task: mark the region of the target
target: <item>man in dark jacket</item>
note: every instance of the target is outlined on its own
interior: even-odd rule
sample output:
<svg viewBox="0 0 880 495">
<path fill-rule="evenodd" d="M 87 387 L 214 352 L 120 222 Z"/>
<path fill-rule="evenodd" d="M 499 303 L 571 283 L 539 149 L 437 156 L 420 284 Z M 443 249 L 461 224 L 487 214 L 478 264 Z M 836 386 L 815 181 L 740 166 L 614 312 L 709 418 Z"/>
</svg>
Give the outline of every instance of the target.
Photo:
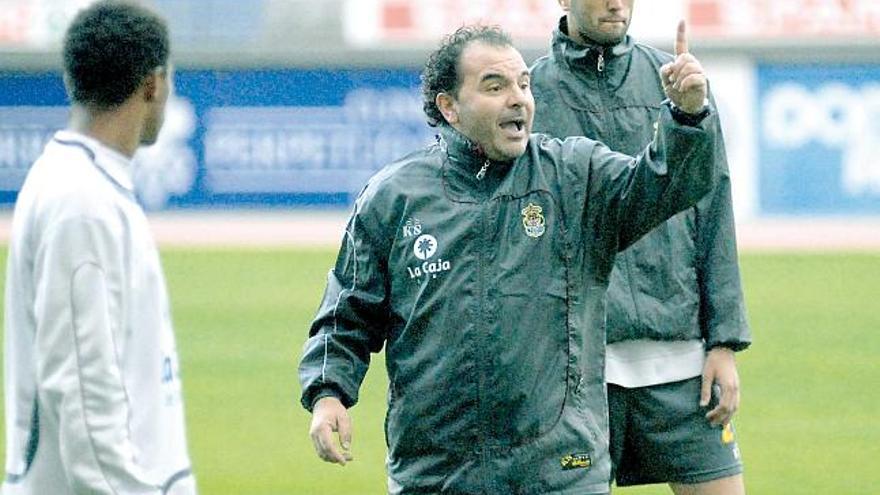
<svg viewBox="0 0 880 495">
<path fill-rule="evenodd" d="M 692 205 L 713 188 L 715 120 L 705 119 L 706 80 L 698 60 L 687 54 L 667 66 L 669 94 L 677 107 L 660 111 L 655 138 L 637 158 L 619 154 L 588 138 L 554 139 L 530 133 L 534 109 L 528 68 L 507 34 L 494 27 L 459 28 L 430 56 L 423 74 L 424 107 L 430 124 L 439 127 L 438 142 L 386 167 L 370 180 L 356 201 L 338 257 L 305 347 L 300 367 L 303 406 L 314 413 L 310 434 L 321 459 L 344 464 L 350 460 L 351 427 L 347 410 L 354 405 L 372 354 L 385 347 L 389 387 L 386 427 L 389 493 L 520 494 L 607 494 L 610 476 L 604 367 L 604 295 L 615 254 L 673 214 Z"/>
<path fill-rule="evenodd" d="M 680 213 L 617 256 L 608 289 L 607 350 L 612 461 L 618 485 L 670 482 L 676 494 L 743 493 L 742 468 L 730 421 L 739 403 L 738 378 L 733 354 L 750 344 L 738 269 L 729 178 L 720 126 L 714 114 L 715 166 L 721 174 L 714 190 L 694 207 Z M 615 150 L 632 155 L 652 139 L 654 123 L 666 97 L 659 69 L 674 56 L 638 43 L 626 35 L 635 0 L 559 0 L 566 13 L 554 34 L 551 53 L 537 61 L 531 70 L 536 105 L 535 130 L 559 137 L 584 136 L 600 140 Z M 720 396 L 712 398 L 712 385 L 717 387 Z M 685 45 L 675 49 L 686 53 Z M 654 208 L 647 202 L 641 208 Z"/>
</svg>

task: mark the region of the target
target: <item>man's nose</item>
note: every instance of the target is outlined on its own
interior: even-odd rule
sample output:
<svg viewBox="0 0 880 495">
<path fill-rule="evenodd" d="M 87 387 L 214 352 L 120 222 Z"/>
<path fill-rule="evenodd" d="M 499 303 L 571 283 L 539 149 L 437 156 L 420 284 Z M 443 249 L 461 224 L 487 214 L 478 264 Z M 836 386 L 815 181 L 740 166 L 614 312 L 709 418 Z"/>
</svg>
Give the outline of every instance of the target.
<svg viewBox="0 0 880 495">
<path fill-rule="evenodd" d="M 514 85 L 508 103 L 511 106 L 516 107 L 520 107 L 525 105 L 527 99 L 526 92 L 524 89 L 517 85 Z"/>
</svg>

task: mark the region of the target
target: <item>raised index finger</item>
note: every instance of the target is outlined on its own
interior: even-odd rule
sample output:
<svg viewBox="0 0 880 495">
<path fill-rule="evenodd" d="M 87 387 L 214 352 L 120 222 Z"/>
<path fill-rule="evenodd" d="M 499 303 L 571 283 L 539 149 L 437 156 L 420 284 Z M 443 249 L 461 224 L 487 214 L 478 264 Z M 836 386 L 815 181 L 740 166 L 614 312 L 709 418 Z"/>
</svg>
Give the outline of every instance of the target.
<svg viewBox="0 0 880 495">
<path fill-rule="evenodd" d="M 676 38 L 675 45 L 675 55 L 677 56 L 688 52 L 689 50 L 687 36 L 687 29 L 685 20 L 681 20 L 678 25 Z"/>
</svg>

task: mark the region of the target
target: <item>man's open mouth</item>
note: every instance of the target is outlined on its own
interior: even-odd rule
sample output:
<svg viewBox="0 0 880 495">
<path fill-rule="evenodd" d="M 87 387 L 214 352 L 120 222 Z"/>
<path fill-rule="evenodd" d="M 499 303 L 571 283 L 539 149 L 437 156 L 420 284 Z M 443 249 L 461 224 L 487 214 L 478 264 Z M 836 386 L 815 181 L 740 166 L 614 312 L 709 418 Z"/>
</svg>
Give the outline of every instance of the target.
<svg viewBox="0 0 880 495">
<path fill-rule="evenodd" d="M 506 131 L 510 133 L 519 133 L 523 131 L 525 126 L 525 119 L 523 118 L 506 119 L 500 123 L 500 127 Z"/>
</svg>

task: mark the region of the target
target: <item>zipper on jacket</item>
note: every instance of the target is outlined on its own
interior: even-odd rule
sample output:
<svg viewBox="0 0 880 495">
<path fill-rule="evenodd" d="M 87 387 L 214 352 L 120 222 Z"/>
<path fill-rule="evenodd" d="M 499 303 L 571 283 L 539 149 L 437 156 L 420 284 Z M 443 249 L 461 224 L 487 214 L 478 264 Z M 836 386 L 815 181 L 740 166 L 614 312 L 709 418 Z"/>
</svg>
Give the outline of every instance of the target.
<svg viewBox="0 0 880 495">
<path fill-rule="evenodd" d="M 485 160 L 482 166 L 476 175 L 476 179 L 481 181 L 482 180 L 483 180 L 487 172 L 490 165 L 489 159 Z"/>
<path fill-rule="evenodd" d="M 604 48 L 598 48 L 597 67 L 597 71 L 600 73 L 604 72 L 605 66 Z"/>
<path fill-rule="evenodd" d="M 475 331 L 473 339 L 474 347 L 474 366 L 478 370 L 476 383 L 477 387 L 476 399 L 479 418 L 476 427 L 476 435 L 478 442 L 474 452 L 480 452 L 481 458 L 485 455 L 479 445 L 485 445 L 490 430 L 489 421 L 492 416 L 489 408 L 489 384 L 487 379 L 492 368 L 491 359 L 480 359 L 480 349 L 486 349 L 488 345 L 488 334 L 492 323 L 487 314 L 488 299 L 486 293 L 487 284 L 486 279 L 491 261 L 487 258 L 490 252 L 487 246 L 491 245 L 490 239 L 489 218 L 488 210 L 491 206 L 491 202 L 482 200 L 477 209 L 479 230 L 475 237 L 478 244 L 476 273 L 477 303 L 476 320 L 474 324 Z M 485 160 L 484 169 L 488 166 L 489 161 Z"/>
</svg>

